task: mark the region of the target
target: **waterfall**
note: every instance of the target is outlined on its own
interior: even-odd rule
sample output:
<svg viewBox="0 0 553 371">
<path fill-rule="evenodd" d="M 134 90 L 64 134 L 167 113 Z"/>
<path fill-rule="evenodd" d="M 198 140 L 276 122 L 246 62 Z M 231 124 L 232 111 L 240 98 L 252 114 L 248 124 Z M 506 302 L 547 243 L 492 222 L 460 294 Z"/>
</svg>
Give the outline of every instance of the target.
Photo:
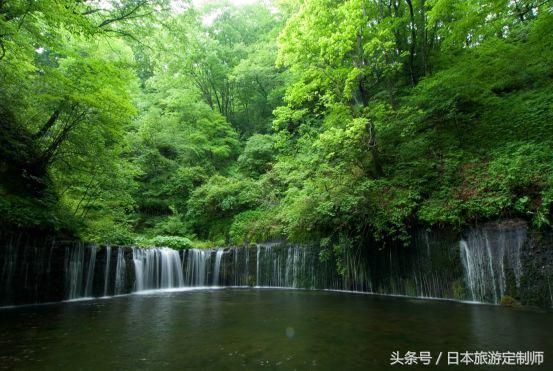
<svg viewBox="0 0 553 371">
<path fill-rule="evenodd" d="M 317 247 L 293 246 L 279 246 L 275 244 L 269 244 L 265 245 L 258 245 L 256 252 L 256 286 L 280 287 L 303 288 L 334 288 L 328 286 L 335 274 L 327 274 L 326 265 L 319 261 Z"/>
<path fill-rule="evenodd" d="M 96 259 L 97 247 L 93 245 L 90 249 L 90 257 L 88 265 L 88 271 L 85 289 L 84 296 L 87 297 L 93 296 L 92 295 L 93 282 L 94 276 L 94 272 Z"/>
<path fill-rule="evenodd" d="M 516 228 L 508 228 L 502 227 L 470 230 L 467 234 L 466 238 L 461 240 L 459 244 L 460 248 L 461 261 L 464 269 L 465 280 L 470 292 L 472 300 L 484 302 L 498 303 L 507 292 L 510 284 L 519 287 L 522 274 L 521 255 L 521 249 L 526 238 L 526 228 L 522 226 Z"/>
<path fill-rule="evenodd" d="M 125 284 L 126 264 L 124 256 L 124 248 L 120 247 L 118 249 L 117 257 L 116 270 L 115 279 L 114 294 L 117 295 L 124 293 Z"/>
<path fill-rule="evenodd" d="M 142 258 L 144 254 L 143 254 L 142 250 L 133 247 L 132 250 L 134 267 L 135 269 L 135 290 L 140 291 L 144 290 L 144 263 Z"/>
<path fill-rule="evenodd" d="M 261 248 L 258 244 L 256 254 L 256 286 L 260 286 L 259 274 L 260 270 L 260 265 L 259 267 L 260 261 L 260 250 Z"/>
<path fill-rule="evenodd" d="M 85 297 L 89 297 L 93 296 L 94 277 L 96 262 L 96 255 L 98 248 L 97 246 L 86 246 L 80 243 L 74 246 L 70 246 L 66 247 L 65 260 L 66 290 L 66 298 L 71 299 L 75 299 Z M 88 260 L 86 259 L 86 255 L 88 255 Z"/>
<path fill-rule="evenodd" d="M 211 250 L 195 249 L 189 249 L 187 253 L 185 270 L 186 274 L 185 282 L 186 286 L 205 286 L 208 281 L 209 265 L 211 254 Z"/>
<path fill-rule="evenodd" d="M 234 274 L 233 281 L 233 285 L 236 286 L 240 285 L 240 283 L 239 272 L 237 268 L 238 266 L 239 254 L 240 250 L 238 249 L 233 249 L 231 250 L 233 257 L 233 270 Z"/>
<path fill-rule="evenodd" d="M 245 247 L 231 248 L 228 254 L 223 248 L 210 250 L 198 249 L 188 249 L 183 255 L 183 268 L 186 286 L 204 286 L 208 284 L 215 286 L 240 286 L 254 284 L 258 286 L 281 287 L 303 287 L 307 283 L 307 288 L 315 288 L 316 284 L 316 265 L 312 249 L 305 248 L 298 246 L 291 247 L 285 246 L 275 246 L 275 244 L 257 245 L 256 251 Z M 255 266 L 251 270 L 250 265 L 253 256 Z"/>
<path fill-rule="evenodd" d="M 133 260 L 135 268 L 135 285 L 136 291 L 140 291 L 148 289 L 163 289 L 180 287 L 184 286 L 184 281 L 180 257 L 177 251 L 169 248 L 153 248 L 147 249 L 133 248 Z"/>
<path fill-rule="evenodd" d="M 67 248 L 66 257 L 66 267 L 67 281 L 66 279 L 68 289 L 67 290 L 68 295 L 66 296 L 70 299 L 74 299 L 81 296 L 81 291 L 83 271 L 84 261 L 84 245 L 79 244 L 72 248 Z"/>
<path fill-rule="evenodd" d="M 0 250 L 0 305 L 23 304 L 98 296 L 119 295 L 137 291 L 185 287 L 224 286 L 246 286 L 341 290 L 422 297 L 449 298 L 497 303 L 507 294 L 523 302 L 545 306 L 553 306 L 553 281 L 550 268 L 551 256 L 548 252 L 553 239 L 553 234 L 527 238 L 526 226 L 518 221 L 500 224 L 491 223 L 479 228 L 465 231 L 461 239 L 453 232 L 445 236 L 439 232 L 415 233 L 409 246 L 398 244 L 350 247 L 342 249 L 321 250 L 319 246 L 299 246 L 275 243 L 259 244 L 254 247 L 238 247 L 211 249 L 190 249 L 179 251 L 168 248 L 141 248 L 105 247 L 62 241 L 30 242 L 20 237 L 7 239 L 5 248 Z"/>
<path fill-rule="evenodd" d="M 380 286 L 376 291 L 373 291 L 373 286 L 370 277 L 370 268 L 366 265 L 359 249 L 353 249 L 345 252 L 344 255 L 345 266 L 343 288 L 347 290 L 358 291 L 379 292 L 393 294 L 397 294 L 397 285 L 394 281 L 397 276 L 390 274 L 389 287 Z M 392 251 L 391 248 L 384 258 L 388 263 L 388 267 L 391 273 L 393 265 Z"/>
<path fill-rule="evenodd" d="M 246 278 L 245 282 L 241 282 L 238 284 L 243 284 L 247 285 L 251 284 L 249 282 L 249 249 L 244 249 L 245 261 L 245 274 Z"/>
<path fill-rule="evenodd" d="M 106 249 L 106 263 L 105 267 L 104 284 L 104 290 L 103 294 L 104 296 L 108 296 L 109 278 L 110 269 L 111 251 L 111 246 L 107 244 Z"/>
<path fill-rule="evenodd" d="M 214 286 L 218 286 L 219 284 L 219 277 L 220 273 L 221 261 L 224 251 L 223 248 L 222 248 L 217 249 L 217 250 L 215 262 L 213 278 L 213 282 L 212 285 Z"/>
</svg>

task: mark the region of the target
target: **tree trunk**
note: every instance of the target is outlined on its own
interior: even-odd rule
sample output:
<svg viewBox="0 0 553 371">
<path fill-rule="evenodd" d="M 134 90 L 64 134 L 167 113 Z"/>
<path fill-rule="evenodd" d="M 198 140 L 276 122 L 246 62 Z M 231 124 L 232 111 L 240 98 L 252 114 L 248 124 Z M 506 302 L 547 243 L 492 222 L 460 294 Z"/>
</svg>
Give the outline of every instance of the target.
<svg viewBox="0 0 553 371">
<path fill-rule="evenodd" d="M 414 16 L 414 11 L 412 3 L 412 0 L 406 0 L 409 10 L 410 21 L 411 35 L 410 49 L 409 56 L 409 67 L 411 82 L 412 86 L 415 86 L 417 82 L 417 78 L 414 64 L 415 60 L 416 44 L 416 30 L 415 25 L 416 27 Z"/>
</svg>

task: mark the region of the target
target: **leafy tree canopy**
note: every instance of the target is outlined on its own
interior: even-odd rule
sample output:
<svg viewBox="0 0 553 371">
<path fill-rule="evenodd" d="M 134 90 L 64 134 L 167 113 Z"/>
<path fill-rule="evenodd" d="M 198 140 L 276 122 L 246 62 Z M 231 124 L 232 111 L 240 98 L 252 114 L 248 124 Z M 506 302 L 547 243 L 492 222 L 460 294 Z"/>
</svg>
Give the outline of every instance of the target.
<svg viewBox="0 0 553 371">
<path fill-rule="evenodd" d="M 122 1 L 0 1 L 0 211 L 5 225 L 44 229 L 61 229 L 78 237 L 100 241 L 181 247 L 235 244 L 279 238 L 301 241 L 320 241 L 325 249 L 377 240 L 407 240 L 413 227 L 461 226 L 493 218 L 521 216 L 540 228 L 550 227 L 553 197 L 553 5 L 550 1 L 414 0 L 293 0 L 238 6 L 216 0 L 199 8 L 187 2 L 134 0 Z"/>
</svg>

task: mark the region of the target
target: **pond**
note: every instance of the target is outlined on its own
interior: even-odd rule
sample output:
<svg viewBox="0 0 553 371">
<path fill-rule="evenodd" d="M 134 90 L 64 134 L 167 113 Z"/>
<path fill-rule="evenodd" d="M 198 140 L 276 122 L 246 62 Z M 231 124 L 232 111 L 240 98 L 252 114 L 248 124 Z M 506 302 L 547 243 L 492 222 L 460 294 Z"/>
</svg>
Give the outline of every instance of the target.
<svg viewBox="0 0 553 371">
<path fill-rule="evenodd" d="M 337 292 L 276 289 L 224 288 L 149 292 L 110 298 L 0 309 L 0 369 L 41 370 L 113 370 L 156 369 L 180 370 L 188 368 L 221 370 L 228 369 L 264 369 L 379 370 L 389 367 L 397 369 L 458 369 L 462 366 L 446 366 L 447 352 L 486 351 L 544 351 L 545 363 L 536 369 L 551 369 L 548 357 L 553 349 L 553 316 L 549 313 L 449 301 L 416 299 Z M 407 351 L 431 353 L 433 363 L 443 351 L 440 366 L 390 366 L 391 354 L 397 350 L 402 357 Z M 477 365 L 466 368 L 477 371 Z M 527 365 L 520 369 L 533 369 Z"/>
</svg>

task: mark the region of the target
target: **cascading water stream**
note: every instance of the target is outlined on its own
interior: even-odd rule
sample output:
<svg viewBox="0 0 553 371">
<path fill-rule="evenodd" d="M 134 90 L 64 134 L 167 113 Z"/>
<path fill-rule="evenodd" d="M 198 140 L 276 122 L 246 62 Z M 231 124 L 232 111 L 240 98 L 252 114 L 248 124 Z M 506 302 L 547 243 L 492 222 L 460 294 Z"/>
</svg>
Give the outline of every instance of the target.
<svg viewBox="0 0 553 371">
<path fill-rule="evenodd" d="M 109 279 L 110 270 L 111 250 L 111 246 L 107 244 L 106 249 L 106 263 L 105 267 L 104 284 L 104 291 L 103 295 L 108 297 Z"/>
<path fill-rule="evenodd" d="M 181 267 L 182 265 L 178 251 L 168 248 L 154 248 L 146 249 L 132 248 L 135 271 L 135 275 L 136 279 L 135 284 L 136 291 L 156 289 L 162 289 L 175 288 L 184 286 L 184 282 L 183 273 Z"/>
<path fill-rule="evenodd" d="M 219 284 L 219 278 L 221 265 L 221 261 L 224 251 L 222 248 L 219 248 L 216 253 L 216 256 L 214 270 L 212 286 L 218 286 Z"/>
<path fill-rule="evenodd" d="M 509 281 L 513 282 L 516 287 L 520 287 L 520 282 L 522 274 L 521 249 L 526 237 L 526 228 L 521 227 L 508 229 L 501 228 L 497 229 L 484 229 L 472 230 L 467 233 L 466 238 L 459 242 L 461 259 L 465 274 L 465 280 L 471 296 L 472 300 L 477 301 L 498 303 L 506 293 Z"/>
<path fill-rule="evenodd" d="M 84 295 L 86 297 L 88 297 L 92 296 L 92 292 L 94 276 L 94 272 L 96 259 L 97 247 L 93 245 L 90 249 L 90 256 L 88 266 L 88 270 L 86 283 Z"/>
<path fill-rule="evenodd" d="M 487 227 L 467 231 L 461 240 L 455 239 L 446 240 L 425 234 L 414 237 L 411 246 L 394 246 L 383 249 L 363 247 L 326 252 L 315 246 L 294 246 L 282 244 L 259 244 L 255 248 L 241 247 L 210 249 L 190 249 L 179 251 L 168 248 L 152 248 L 100 247 L 78 243 L 50 243 L 48 248 L 8 245 L 0 257 L 1 278 L 0 297 L 2 305 L 125 294 L 137 291 L 186 287 L 225 286 L 287 287 L 294 288 L 342 290 L 429 298 L 450 298 L 498 303 L 505 294 L 518 298 L 519 293 L 527 287 L 529 276 L 524 276 L 523 259 L 533 258 L 537 250 L 522 250 L 527 239 L 524 223 L 505 225 L 492 224 Z M 543 292 L 543 306 L 553 306 L 553 281 L 551 273 L 541 260 L 536 262 L 533 274 L 541 274 L 533 285 Z M 28 293 L 13 287 L 20 282 L 23 290 L 33 290 Z"/>
<path fill-rule="evenodd" d="M 124 248 L 118 248 L 116 268 L 115 278 L 114 291 L 114 295 L 119 295 L 124 293 L 125 282 L 126 268 L 126 264 L 124 256 Z"/>
<path fill-rule="evenodd" d="M 82 244 L 78 244 L 78 245 L 71 249 L 67 248 L 66 257 L 66 263 L 67 285 L 68 299 L 75 299 L 81 297 L 81 290 L 82 280 L 84 261 L 84 247 Z"/>
<path fill-rule="evenodd" d="M 260 265 L 260 251 L 261 247 L 259 246 L 257 246 L 256 257 L 256 286 L 260 286 L 259 274 L 260 270 L 259 263 Z"/>
<path fill-rule="evenodd" d="M 252 281 L 250 274 L 250 248 L 234 248 L 231 254 L 226 254 L 223 248 L 215 250 L 191 249 L 184 252 L 182 261 L 178 252 L 169 248 L 152 248 L 148 249 L 132 248 L 132 254 L 134 273 L 134 291 L 173 288 L 188 286 L 204 286 L 208 283 L 214 286 L 237 285 L 249 285 Z M 255 282 L 257 286 L 275 287 L 348 289 L 335 271 L 318 263 L 318 255 L 311 249 L 299 246 L 279 247 L 270 244 L 257 246 L 255 253 Z M 103 275 L 102 290 L 94 290 L 94 277 L 98 247 L 79 245 L 68 250 L 67 274 L 68 298 L 73 299 L 92 296 L 96 291 L 106 296 L 111 291 L 117 295 L 125 292 L 126 265 L 124 248 L 118 248 L 114 278 L 111 277 L 111 247 L 106 247 L 106 255 L 105 266 L 101 267 Z M 362 275 L 357 272 L 352 273 L 353 280 Z M 351 264 L 351 268 L 355 270 L 363 266 Z M 113 281 L 113 290 L 109 287 Z"/>
<path fill-rule="evenodd" d="M 205 286 L 207 281 L 208 270 L 208 266 L 210 261 L 211 256 L 211 252 L 209 250 L 195 249 L 190 249 L 186 251 L 186 264 L 183 262 L 185 274 L 185 286 Z"/>
</svg>

